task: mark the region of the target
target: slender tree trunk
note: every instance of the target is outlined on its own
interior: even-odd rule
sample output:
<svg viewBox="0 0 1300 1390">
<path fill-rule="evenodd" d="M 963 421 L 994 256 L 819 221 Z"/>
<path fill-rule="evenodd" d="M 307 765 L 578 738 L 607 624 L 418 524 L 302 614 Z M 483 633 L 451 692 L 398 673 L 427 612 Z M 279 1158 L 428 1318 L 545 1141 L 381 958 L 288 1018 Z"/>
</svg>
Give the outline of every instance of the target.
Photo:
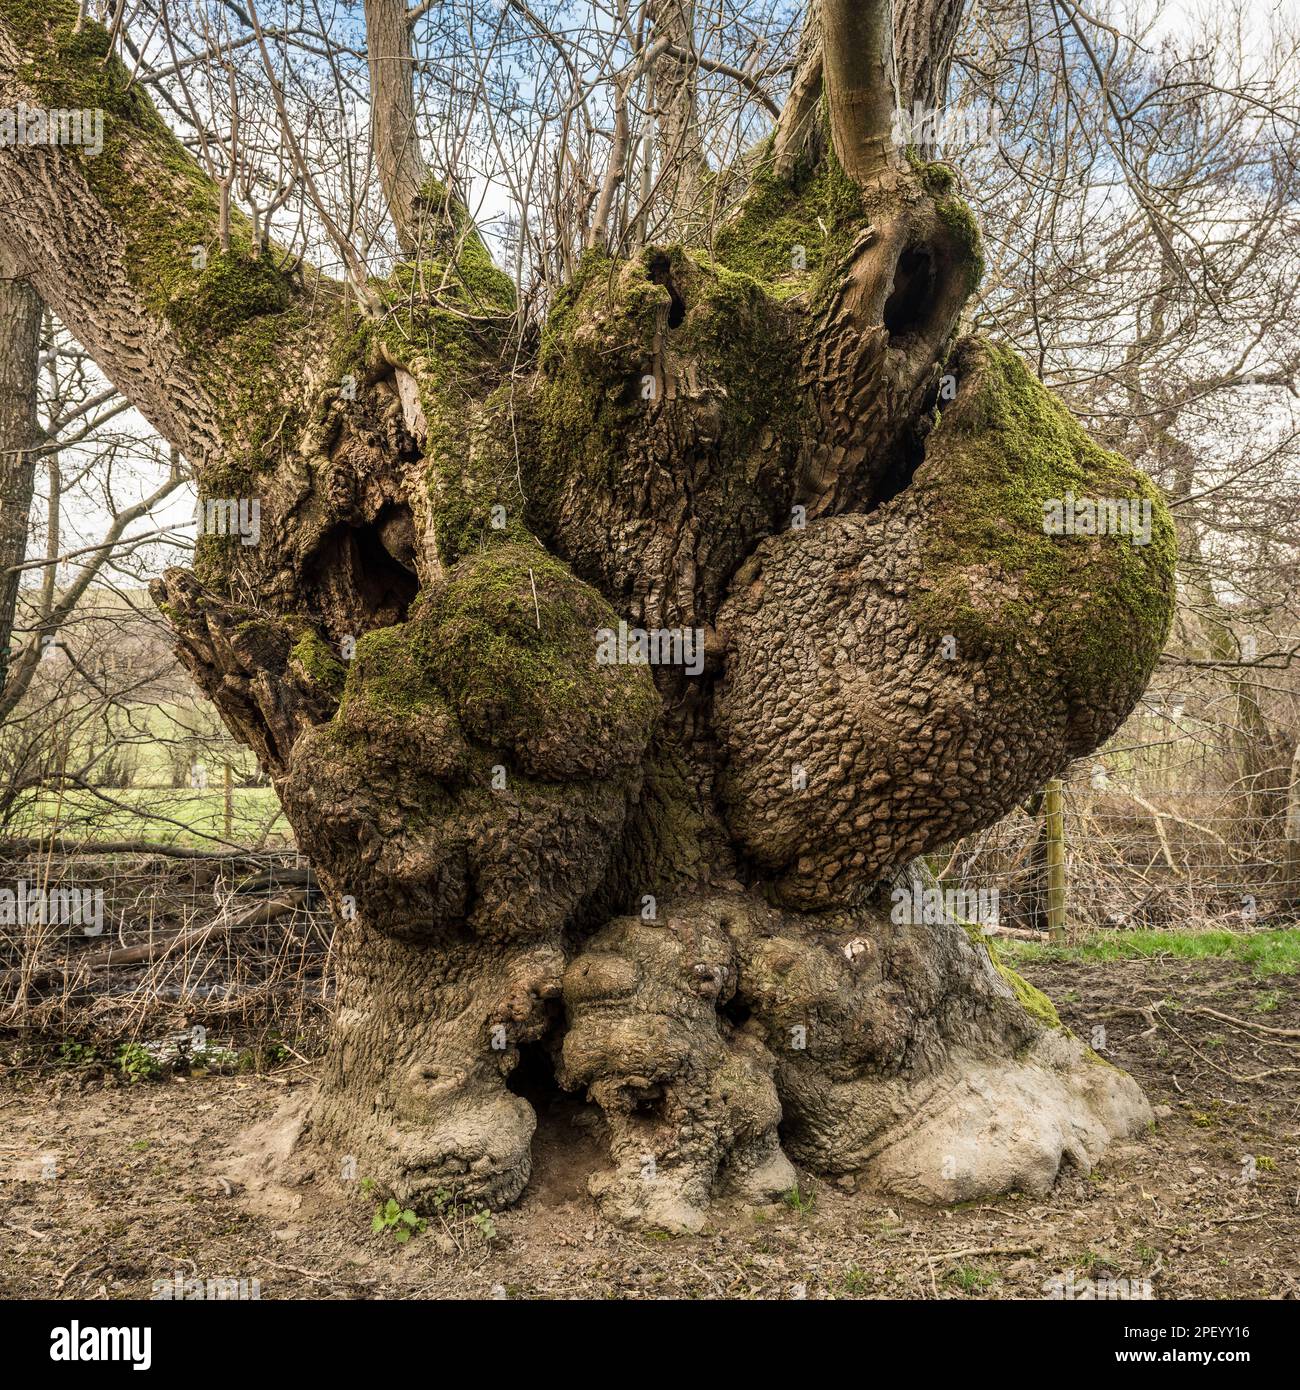
<svg viewBox="0 0 1300 1390">
<path fill-rule="evenodd" d="M 407 0 L 365 0 L 366 45 L 373 106 L 373 139 L 380 180 L 403 250 L 409 253 L 419 245 L 420 197 L 426 175 L 416 119 L 413 87 L 414 59 Z"/>
<path fill-rule="evenodd" d="M 1289 769 L 1286 814 L 1284 827 L 1285 855 L 1283 866 L 1282 901 L 1285 908 L 1292 912 L 1300 911 L 1300 743 L 1296 743 Z"/>
<path fill-rule="evenodd" d="M 890 165 L 892 154 L 890 139 L 894 108 L 892 6 L 888 0 L 822 0 L 823 67 L 828 115 L 835 152 L 842 167 L 855 182 L 865 185 L 877 180 Z"/>
<path fill-rule="evenodd" d="M 950 71 L 957 37 L 967 8 L 964 0 L 910 0 L 895 6 L 894 31 L 899 104 L 910 113 L 917 106 L 923 111 L 939 109 L 947 102 Z"/>
<path fill-rule="evenodd" d="M 651 42 L 666 46 L 653 65 L 650 84 L 650 104 L 655 127 L 654 148 L 659 179 L 664 183 L 663 198 L 671 213 L 672 239 L 689 239 L 697 233 L 704 217 L 702 177 L 706 170 L 697 106 L 698 65 L 695 60 L 695 5 L 692 0 L 653 0 Z"/>
<path fill-rule="evenodd" d="M 30 512 L 34 490 L 36 459 L 32 451 L 38 442 L 37 393 L 42 306 L 40 298 L 11 255 L 0 246 L 0 692 L 7 682 L 20 579 L 18 568 L 26 558 Z"/>
</svg>

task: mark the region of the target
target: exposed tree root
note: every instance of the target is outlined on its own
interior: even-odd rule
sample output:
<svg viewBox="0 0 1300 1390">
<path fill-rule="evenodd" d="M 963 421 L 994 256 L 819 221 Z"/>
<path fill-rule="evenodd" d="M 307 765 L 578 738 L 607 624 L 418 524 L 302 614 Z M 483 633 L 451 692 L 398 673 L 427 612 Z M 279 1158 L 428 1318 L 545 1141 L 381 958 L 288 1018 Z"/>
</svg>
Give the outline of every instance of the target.
<svg viewBox="0 0 1300 1390">
<path fill-rule="evenodd" d="M 1043 1194 L 1066 1163 L 1087 1172 L 1113 1138 L 1135 1133 L 1151 1115 L 1132 1078 L 1091 1053 L 1049 1015 L 1034 1016 L 985 946 L 954 922 L 918 927 L 893 923 L 882 907 L 813 916 L 777 911 L 749 894 L 729 893 L 676 901 L 654 921 L 620 917 L 596 933 L 565 970 L 555 948 L 537 945 L 507 970 L 479 947 L 464 943 L 429 970 L 430 953 L 396 942 L 370 942 L 346 971 L 338 1035 L 312 1116 L 311 1136 L 330 1169 L 350 1169 L 418 1210 L 447 1195 L 499 1207 L 516 1199 L 528 1181 L 535 1116 L 529 1103 L 506 1085 L 523 1043 L 545 1037 L 558 1050 L 557 1081 L 597 1102 L 607 1123 L 611 1168 L 592 1177 L 591 1189 L 607 1219 L 675 1232 L 700 1230 L 715 1199 L 770 1202 L 796 1185 L 791 1157 L 817 1173 L 860 1172 L 880 1190 L 929 1203 L 966 1201 L 1014 1189 Z M 562 994 L 566 1023 L 561 1034 L 552 1003 Z M 383 956 L 411 952 L 405 964 Z"/>
</svg>

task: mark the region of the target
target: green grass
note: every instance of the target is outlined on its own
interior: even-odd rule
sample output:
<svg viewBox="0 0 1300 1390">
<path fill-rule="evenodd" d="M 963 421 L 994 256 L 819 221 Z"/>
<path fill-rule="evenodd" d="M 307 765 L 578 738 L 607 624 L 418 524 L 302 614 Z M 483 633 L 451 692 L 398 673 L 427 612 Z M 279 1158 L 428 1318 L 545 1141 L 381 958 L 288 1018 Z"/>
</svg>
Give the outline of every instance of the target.
<svg viewBox="0 0 1300 1390">
<path fill-rule="evenodd" d="M 802 1192 L 798 1183 L 782 1195 L 782 1200 L 790 1209 L 802 1216 L 811 1214 L 815 1207 L 815 1194 L 811 1192 Z"/>
<path fill-rule="evenodd" d="M 1226 958 L 1251 966 L 1255 975 L 1261 978 L 1300 971 L 1300 929 L 1290 928 L 1243 934 L 1221 931 L 1189 932 L 1167 932 L 1148 930 L 1102 932 L 1077 945 L 1061 946 L 1030 942 L 998 943 L 999 955 L 1017 965 L 1046 961 L 1108 961 L 1126 959 L 1148 959 L 1164 956 L 1183 959 Z"/>
<path fill-rule="evenodd" d="M 871 1275 L 854 1264 L 845 1273 L 839 1285 L 841 1292 L 851 1296 L 864 1295 L 869 1292 L 872 1285 L 872 1279 Z"/>
<path fill-rule="evenodd" d="M 18 798 L 2 830 L 6 838 L 55 834 L 71 839 L 141 839 L 198 848 L 226 838 L 237 844 L 253 844 L 279 803 L 271 786 L 239 786 L 258 770 L 253 752 L 237 743 L 223 727 L 214 707 L 203 700 L 183 700 L 118 705 L 107 711 L 107 727 L 79 717 L 67 720 L 66 749 L 57 751 L 72 767 L 83 767 L 85 779 L 100 791 L 33 789 Z M 228 763 L 233 773 L 231 832 L 225 835 L 223 772 Z M 282 812 L 271 825 L 268 844 L 280 844 L 293 838 Z M 197 763 L 204 767 L 208 783 L 202 790 L 189 785 Z M 56 768 L 62 757 L 54 756 L 50 765 Z"/>
<path fill-rule="evenodd" d="M 128 765 L 133 786 L 167 784 L 177 770 L 187 781 L 189 769 L 196 760 L 205 763 L 210 778 L 219 778 L 222 764 L 229 761 L 237 778 L 244 778 L 257 770 L 253 752 L 237 743 L 224 729 L 214 708 L 204 700 L 124 705 L 109 711 L 109 725 L 118 744 L 117 757 Z M 73 755 L 84 755 L 84 749 L 74 748 Z"/>
<path fill-rule="evenodd" d="M 945 1276 L 945 1281 L 958 1287 L 966 1292 L 977 1292 L 1000 1282 L 999 1275 L 981 1266 L 963 1264 L 956 1267 Z"/>
<path fill-rule="evenodd" d="M 211 846 L 211 838 L 224 839 L 224 794 L 220 785 L 202 790 L 164 787 L 105 789 L 103 794 L 121 805 L 107 805 L 89 791 L 75 790 L 59 795 L 48 790 L 27 799 L 18 806 L 5 832 L 17 837 L 56 834 L 71 839 L 144 839 L 190 847 Z M 274 790 L 269 787 L 232 789 L 232 841 L 237 844 L 250 843 L 277 804 Z M 272 825 L 268 843 L 282 842 L 292 835 L 282 811 Z"/>
<path fill-rule="evenodd" d="M 65 759 L 68 767 L 88 769 L 87 780 L 97 785 L 150 787 L 188 784 L 191 769 L 196 762 L 204 763 L 210 778 L 219 778 L 223 764 L 229 763 L 238 782 L 255 776 L 258 764 L 251 750 L 239 744 L 223 727 L 214 707 L 203 700 L 121 703 L 101 712 L 74 699 L 52 718 L 47 738 L 50 767 Z"/>
</svg>

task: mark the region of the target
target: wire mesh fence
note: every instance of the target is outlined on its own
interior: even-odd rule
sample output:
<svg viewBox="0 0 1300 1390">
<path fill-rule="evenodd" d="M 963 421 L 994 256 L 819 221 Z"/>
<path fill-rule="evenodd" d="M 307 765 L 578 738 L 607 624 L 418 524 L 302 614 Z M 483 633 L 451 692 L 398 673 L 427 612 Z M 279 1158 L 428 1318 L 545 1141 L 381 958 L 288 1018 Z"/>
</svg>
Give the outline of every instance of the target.
<svg viewBox="0 0 1300 1390">
<path fill-rule="evenodd" d="M 0 1023 L 38 1031 L 75 1029 L 120 1037 L 157 1034 L 160 1017 L 179 1028 L 224 1020 L 229 1026 L 273 1028 L 298 1036 L 307 1028 L 329 991 L 330 920 L 306 859 L 293 850 L 181 855 L 167 849 L 118 851 L 103 844 L 42 849 L 0 844 Z"/>
<path fill-rule="evenodd" d="M 332 923 L 306 859 L 291 848 L 222 852 L 103 840 L 81 846 L 53 841 L 0 841 L 0 1022 L 35 1028 L 91 1025 L 123 1035 L 156 1029 L 158 1010 L 177 1020 L 255 1020 L 300 1034 L 316 1024 L 330 998 Z M 1300 905 L 1300 838 L 1289 778 L 1276 768 L 1244 778 L 1194 731 L 1169 730 L 1164 723 L 1155 731 L 1080 764 L 999 822 L 928 858 L 941 889 L 956 897 L 956 913 L 996 934 L 1072 941 L 1113 929 L 1249 931 L 1293 920 Z"/>
<path fill-rule="evenodd" d="M 1062 783 L 1060 828 L 1054 833 L 1042 795 L 985 831 L 965 839 L 930 862 L 942 884 L 964 891 L 974 901 L 993 903 L 995 931 L 1051 933 L 1073 941 L 1105 929 L 1196 930 L 1214 927 L 1248 931 L 1294 917 L 1300 894 L 1300 857 L 1284 809 L 1262 816 L 1238 787 L 1224 786 L 1216 789 L 1140 788 L 1097 773 L 1093 766 L 1078 768 Z M 1062 867 L 1054 876 L 1051 861 L 1054 843 L 1059 845 Z"/>
</svg>

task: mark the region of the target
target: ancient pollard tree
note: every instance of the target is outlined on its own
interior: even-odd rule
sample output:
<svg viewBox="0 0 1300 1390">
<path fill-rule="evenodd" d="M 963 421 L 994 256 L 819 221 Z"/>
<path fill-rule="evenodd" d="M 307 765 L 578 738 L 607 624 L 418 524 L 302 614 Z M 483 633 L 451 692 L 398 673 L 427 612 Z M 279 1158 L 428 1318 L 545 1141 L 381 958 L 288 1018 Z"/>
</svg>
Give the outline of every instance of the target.
<svg viewBox="0 0 1300 1390">
<path fill-rule="evenodd" d="M 333 904 L 339 939 L 338 1017 L 304 1139 L 323 1181 L 350 1154 L 358 1173 L 417 1210 L 440 1189 L 504 1205 L 527 1185 L 535 1111 L 510 1083 L 523 1055 L 604 1112 L 611 1164 L 591 1185 L 610 1218 L 693 1230 L 717 1194 L 766 1201 L 795 1183 L 793 1160 L 820 1174 L 860 1170 L 883 1190 L 934 1202 L 1051 1185 L 1063 1161 L 1083 1167 L 1149 1117 L 1137 1085 L 1063 1029 L 1049 1001 L 1000 964 L 977 930 L 895 909 L 917 858 L 994 821 L 1114 730 L 1141 693 L 1167 633 L 1173 599 L 1173 526 L 1148 480 L 1094 442 L 1011 350 L 959 334 L 960 315 L 981 277 L 980 235 L 949 171 L 891 148 L 890 6 L 826 0 L 773 138 L 752 153 L 741 195 L 702 245 L 653 245 L 621 257 L 594 246 L 552 306 L 527 373 L 517 371 L 510 284 L 399 118 L 410 93 L 372 66 L 380 176 L 405 260 L 363 292 L 284 262 L 235 210 L 222 243 L 219 194 L 69 0 L 0 0 L 0 103 L 105 109 L 104 155 L 39 145 L 0 151 L 0 231 L 48 302 L 134 404 L 196 467 L 203 499 L 257 499 L 260 539 L 203 536 L 193 571 L 172 570 L 154 588 L 186 666 L 269 774 Z M 1150 500 L 1151 537 L 1048 534 L 1043 506 L 1066 496 Z"/>
</svg>

